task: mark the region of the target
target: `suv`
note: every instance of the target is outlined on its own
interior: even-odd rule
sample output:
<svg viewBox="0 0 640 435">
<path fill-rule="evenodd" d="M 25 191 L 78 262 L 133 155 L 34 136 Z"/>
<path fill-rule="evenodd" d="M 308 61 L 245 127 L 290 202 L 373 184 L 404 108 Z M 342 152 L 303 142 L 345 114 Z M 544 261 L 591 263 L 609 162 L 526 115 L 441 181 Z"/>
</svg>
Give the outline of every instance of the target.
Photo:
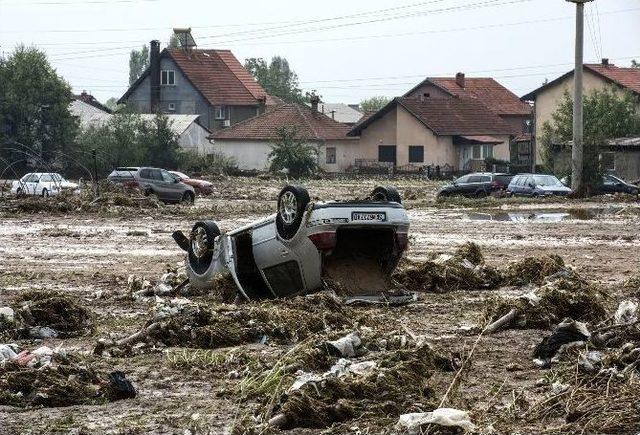
<svg viewBox="0 0 640 435">
<path fill-rule="evenodd" d="M 107 180 L 111 182 L 116 183 L 128 184 L 133 183 L 135 184 L 134 175 L 140 168 L 138 167 L 117 167 L 107 176 Z"/>
<path fill-rule="evenodd" d="M 513 195 L 540 196 L 561 195 L 565 196 L 571 193 L 571 189 L 561 183 L 561 181 L 556 177 L 552 175 L 542 174 L 519 174 L 513 177 L 507 189 L 507 191 Z"/>
<path fill-rule="evenodd" d="M 444 186 L 438 191 L 437 196 L 445 196 L 460 195 L 476 197 L 488 196 L 492 192 L 500 190 L 505 190 L 511 181 L 512 176 L 504 173 L 494 173 L 478 172 L 465 175 L 455 180 L 451 184 Z"/>
<path fill-rule="evenodd" d="M 157 168 L 143 167 L 133 174 L 134 179 L 137 183 L 139 188 L 143 191 L 146 196 L 151 195 L 156 195 L 160 201 L 167 203 L 179 203 L 181 202 L 190 204 L 194 202 L 195 196 L 194 188 L 181 182 L 178 178 L 167 171 L 163 169 Z"/>
</svg>

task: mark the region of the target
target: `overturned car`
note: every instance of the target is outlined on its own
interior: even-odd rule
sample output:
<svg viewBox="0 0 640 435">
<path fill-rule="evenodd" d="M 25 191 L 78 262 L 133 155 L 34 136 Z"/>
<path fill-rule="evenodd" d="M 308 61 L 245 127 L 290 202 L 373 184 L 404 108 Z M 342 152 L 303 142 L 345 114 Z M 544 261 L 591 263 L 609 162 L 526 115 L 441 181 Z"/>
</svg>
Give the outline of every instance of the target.
<svg viewBox="0 0 640 435">
<path fill-rule="evenodd" d="M 389 278 L 407 246 L 409 222 L 398 191 L 392 187 L 376 187 L 365 200 L 345 201 L 311 202 L 307 190 L 302 187 L 289 185 L 283 188 L 278 197 L 277 213 L 264 219 L 223 234 L 214 221 L 200 221 L 195 223 L 189 236 L 180 231 L 173 232 L 173 237 L 177 244 L 187 252 L 186 267 L 191 287 L 210 290 L 218 274 L 228 274 L 232 277 L 240 296 L 248 300 L 291 296 L 320 290 L 324 279 L 330 279 L 353 294 L 364 295 L 381 293 L 389 283 Z"/>
</svg>

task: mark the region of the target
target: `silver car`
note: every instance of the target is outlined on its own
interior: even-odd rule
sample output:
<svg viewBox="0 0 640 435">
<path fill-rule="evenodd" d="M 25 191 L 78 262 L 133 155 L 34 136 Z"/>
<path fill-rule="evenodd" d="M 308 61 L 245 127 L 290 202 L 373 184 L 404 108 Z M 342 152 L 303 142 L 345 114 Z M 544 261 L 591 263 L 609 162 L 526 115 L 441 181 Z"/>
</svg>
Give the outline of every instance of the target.
<svg viewBox="0 0 640 435">
<path fill-rule="evenodd" d="M 333 279 L 357 295 L 378 294 L 389 284 L 389 276 L 396 266 L 407 246 L 409 221 L 397 190 L 392 187 L 376 187 L 365 201 L 344 201 L 312 202 L 306 189 L 292 185 L 284 187 L 278 197 L 277 213 L 266 218 L 223 234 L 214 221 L 197 221 L 188 237 L 180 231 L 173 232 L 173 238 L 186 253 L 186 264 L 190 285 L 200 289 L 211 289 L 217 275 L 229 274 L 235 283 L 239 296 L 247 300 L 291 296 L 311 292 L 321 288 L 324 279 Z"/>
<path fill-rule="evenodd" d="M 171 174 L 165 169 L 144 167 L 138 169 L 133 175 L 134 179 L 138 186 L 143 192 L 145 196 L 154 195 L 161 201 L 167 203 L 178 203 L 193 204 L 195 197 L 195 191 L 193 187 L 181 182 L 179 178 Z"/>
</svg>

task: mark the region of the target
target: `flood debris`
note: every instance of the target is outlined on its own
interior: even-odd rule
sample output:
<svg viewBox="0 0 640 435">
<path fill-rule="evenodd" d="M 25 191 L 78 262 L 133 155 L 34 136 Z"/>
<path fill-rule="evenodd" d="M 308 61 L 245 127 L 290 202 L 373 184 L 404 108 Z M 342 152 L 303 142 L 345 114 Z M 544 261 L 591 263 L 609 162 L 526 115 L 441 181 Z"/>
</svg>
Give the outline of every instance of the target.
<svg viewBox="0 0 640 435">
<path fill-rule="evenodd" d="M 474 290 L 492 288 L 496 287 L 501 281 L 500 273 L 495 269 L 484 264 L 484 259 L 479 247 L 473 243 L 467 243 L 456 250 L 453 255 L 442 254 L 424 261 L 407 261 L 405 266 L 400 268 L 393 276 L 395 280 L 408 290 L 422 292 L 445 292 L 459 290 Z"/>
<path fill-rule="evenodd" d="M 327 341 L 326 345 L 329 350 L 329 353 L 335 356 L 350 357 L 355 357 L 356 355 L 365 353 L 366 351 L 362 345 L 362 341 L 357 333 L 353 332 L 339 339 Z"/>
<path fill-rule="evenodd" d="M 481 318 L 482 324 L 487 324 L 486 333 L 495 332 L 500 329 L 509 327 L 522 328 L 538 328 L 547 329 L 552 327 L 566 317 L 582 321 L 595 321 L 602 320 L 606 317 L 605 301 L 608 296 L 606 292 L 586 280 L 573 271 L 564 271 L 548 277 L 544 284 L 524 295 L 516 298 L 503 297 L 491 298 L 487 302 Z"/>
<path fill-rule="evenodd" d="M 13 353 L 0 364 L 0 404 L 18 407 L 31 407 L 35 406 L 54 407 L 87 404 L 95 404 L 135 397 L 135 389 L 122 372 L 108 373 L 93 369 L 89 364 L 78 356 L 67 353 L 63 348 L 52 349 L 44 346 L 31 351 L 25 349 L 21 351 L 16 347 L 8 346 Z M 7 349 L 0 344 L 0 349 Z"/>
<path fill-rule="evenodd" d="M 92 327 L 92 316 L 89 310 L 79 304 L 77 300 L 63 293 L 50 291 L 28 291 L 20 293 L 12 305 L 15 312 L 15 318 L 12 327 L 11 335 L 18 337 L 46 339 L 44 338 L 71 337 L 81 335 L 90 331 Z"/>
<path fill-rule="evenodd" d="M 591 335 L 585 323 L 578 322 L 570 318 L 565 318 L 561 323 L 557 325 L 552 334 L 543 338 L 542 342 L 535 347 L 533 355 L 537 364 L 541 366 L 548 366 L 552 358 L 566 345 L 575 344 L 580 345 L 589 339 Z"/>
<path fill-rule="evenodd" d="M 550 255 L 544 255 L 537 257 L 527 257 L 509 264 L 503 273 L 505 285 L 510 285 L 519 286 L 532 283 L 535 284 L 541 284 L 547 277 L 566 270 L 566 267 L 563 259 L 557 255 L 552 254 Z"/>
<path fill-rule="evenodd" d="M 473 431 L 477 428 L 471 421 L 468 412 L 450 408 L 438 408 L 430 412 L 424 412 L 404 414 L 401 415 L 396 425 L 396 429 L 405 431 L 411 434 L 419 434 L 426 426 L 433 425 L 449 427 L 457 427 L 469 432 Z"/>
</svg>

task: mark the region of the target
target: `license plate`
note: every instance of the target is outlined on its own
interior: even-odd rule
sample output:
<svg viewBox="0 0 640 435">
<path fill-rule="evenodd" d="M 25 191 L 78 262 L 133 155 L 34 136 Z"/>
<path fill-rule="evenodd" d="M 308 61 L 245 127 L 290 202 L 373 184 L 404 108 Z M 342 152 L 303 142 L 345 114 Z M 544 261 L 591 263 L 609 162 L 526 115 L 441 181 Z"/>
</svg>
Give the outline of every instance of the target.
<svg viewBox="0 0 640 435">
<path fill-rule="evenodd" d="M 378 222 L 386 221 L 386 213 L 382 212 L 352 212 L 352 221 Z"/>
</svg>

